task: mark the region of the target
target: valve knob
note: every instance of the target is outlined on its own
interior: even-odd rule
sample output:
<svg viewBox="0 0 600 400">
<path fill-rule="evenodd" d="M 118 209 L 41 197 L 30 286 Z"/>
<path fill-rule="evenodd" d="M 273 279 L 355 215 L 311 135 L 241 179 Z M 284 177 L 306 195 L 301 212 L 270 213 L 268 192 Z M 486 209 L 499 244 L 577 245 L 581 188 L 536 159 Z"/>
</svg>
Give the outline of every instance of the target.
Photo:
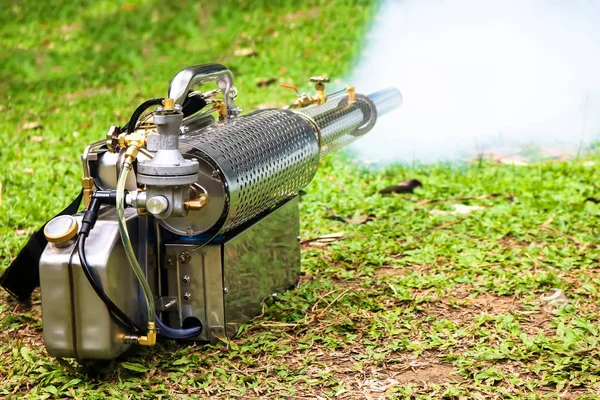
<svg viewBox="0 0 600 400">
<path fill-rule="evenodd" d="M 310 81 L 314 83 L 328 83 L 330 82 L 330 78 L 321 76 L 315 76 L 310 78 Z"/>
</svg>

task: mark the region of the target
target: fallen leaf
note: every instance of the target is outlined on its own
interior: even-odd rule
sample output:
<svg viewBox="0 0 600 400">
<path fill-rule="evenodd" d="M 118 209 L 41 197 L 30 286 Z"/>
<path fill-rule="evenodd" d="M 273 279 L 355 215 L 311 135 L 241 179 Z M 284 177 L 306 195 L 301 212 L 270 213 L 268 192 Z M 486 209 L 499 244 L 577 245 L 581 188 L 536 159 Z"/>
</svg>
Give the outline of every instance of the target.
<svg viewBox="0 0 600 400">
<path fill-rule="evenodd" d="M 446 201 L 459 201 L 478 200 L 491 198 L 496 197 L 503 195 L 507 196 L 511 202 L 514 195 L 509 193 L 502 194 L 498 193 L 491 193 L 483 195 L 472 197 L 459 197 L 449 198 L 429 199 L 421 200 L 417 201 L 417 205 L 422 205 Z"/>
<path fill-rule="evenodd" d="M 294 21 L 303 18 L 315 18 L 319 16 L 321 12 L 319 8 L 315 8 L 310 10 L 304 11 L 299 11 L 295 13 L 290 13 L 285 15 L 285 18 L 289 21 Z"/>
<path fill-rule="evenodd" d="M 109 93 L 110 89 L 107 87 L 103 87 L 96 89 L 92 89 L 84 91 L 69 93 L 64 96 L 68 100 L 73 100 L 78 98 L 82 98 L 94 96 L 95 95 Z"/>
<path fill-rule="evenodd" d="M 247 57 L 257 56 L 258 54 L 258 52 L 253 48 L 240 48 L 242 49 L 237 49 L 234 51 L 234 55 L 236 56 Z"/>
<path fill-rule="evenodd" d="M 133 3 L 126 3 L 121 6 L 121 10 L 124 11 L 132 11 L 136 9 L 137 5 Z"/>
<path fill-rule="evenodd" d="M 32 136 L 31 139 L 34 142 L 40 143 L 42 142 L 44 138 L 40 136 Z"/>
<path fill-rule="evenodd" d="M 26 229 L 22 228 L 16 228 L 15 232 L 16 232 L 17 235 L 22 236 L 26 235 L 27 232 Z"/>
<path fill-rule="evenodd" d="M 272 85 L 278 81 L 274 78 L 265 78 L 258 80 L 256 84 L 259 87 L 267 87 Z"/>
<path fill-rule="evenodd" d="M 352 219 L 343 217 L 338 215 L 329 207 L 325 206 L 325 208 L 330 215 L 326 218 L 330 219 L 350 224 L 363 224 L 369 221 L 375 220 L 376 218 L 375 214 L 364 215 L 364 214 L 357 218 Z"/>
<path fill-rule="evenodd" d="M 471 206 L 460 204 L 453 204 L 454 211 L 439 210 L 435 209 L 430 211 L 430 214 L 435 215 L 461 215 L 468 214 L 472 212 L 482 210 L 486 208 L 486 207 L 475 205 L 476 206 Z"/>
<path fill-rule="evenodd" d="M 369 387 L 369 389 L 373 392 L 379 393 L 383 393 L 387 391 L 389 389 L 399 384 L 397 380 L 390 378 L 387 379 L 383 381 L 375 380 L 368 381 Z"/>
<path fill-rule="evenodd" d="M 83 25 L 79 23 L 71 23 L 73 24 L 63 25 L 59 28 L 60 32 L 64 33 L 68 33 L 81 29 Z M 46 38 L 44 39 L 50 41 L 48 40 L 50 39 Z"/>
<path fill-rule="evenodd" d="M 540 225 L 540 228 L 545 228 L 549 226 L 553 221 L 555 217 L 555 214 L 552 214 L 544 223 Z"/>
<path fill-rule="evenodd" d="M 380 194 L 401 193 L 412 193 L 416 188 L 423 187 L 423 184 L 419 180 L 415 179 L 412 179 L 390 186 L 384 188 L 379 191 Z"/>
<path fill-rule="evenodd" d="M 35 122 L 31 122 L 25 123 L 22 127 L 22 129 L 27 130 L 33 130 L 42 128 L 42 124 L 38 121 L 33 121 Z"/>
<path fill-rule="evenodd" d="M 256 107 L 259 110 L 270 109 L 274 108 L 278 108 L 278 105 L 271 103 L 264 103 L 266 104 L 261 104 Z"/>
<path fill-rule="evenodd" d="M 344 237 L 344 232 L 338 232 L 336 233 L 328 234 L 324 235 L 314 238 L 305 239 L 300 242 L 300 244 L 304 244 L 311 243 L 315 246 L 320 247 L 324 247 L 333 242 L 350 238 L 348 237 Z"/>
</svg>

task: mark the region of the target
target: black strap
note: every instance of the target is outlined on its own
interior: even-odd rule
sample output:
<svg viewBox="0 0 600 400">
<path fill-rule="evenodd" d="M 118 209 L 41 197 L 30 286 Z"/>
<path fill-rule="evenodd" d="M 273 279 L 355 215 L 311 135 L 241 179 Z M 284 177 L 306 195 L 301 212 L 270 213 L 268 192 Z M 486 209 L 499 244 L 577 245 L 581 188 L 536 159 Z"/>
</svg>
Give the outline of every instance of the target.
<svg viewBox="0 0 600 400">
<path fill-rule="evenodd" d="M 39 268 L 39 260 L 47 242 L 43 232 L 47 222 L 34 234 L 0 278 L 0 285 L 9 293 L 20 301 L 24 301 L 30 298 L 31 294 L 36 287 L 40 285 Z M 83 192 L 79 192 L 81 193 L 63 210 L 53 218 L 63 215 L 71 215 L 77 213 L 83 196 Z"/>
</svg>

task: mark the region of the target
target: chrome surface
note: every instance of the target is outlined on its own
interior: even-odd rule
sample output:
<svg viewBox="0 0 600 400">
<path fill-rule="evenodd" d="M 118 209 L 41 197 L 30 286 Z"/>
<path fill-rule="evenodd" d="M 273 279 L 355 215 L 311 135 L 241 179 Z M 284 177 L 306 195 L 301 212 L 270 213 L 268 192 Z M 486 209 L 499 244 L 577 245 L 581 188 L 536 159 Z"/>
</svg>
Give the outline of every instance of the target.
<svg viewBox="0 0 600 400">
<path fill-rule="evenodd" d="M 201 335 L 194 339 L 213 342 L 216 337 L 225 337 L 225 314 L 223 294 L 223 284 L 221 250 L 221 245 L 207 245 L 199 251 L 192 252 L 199 245 L 191 244 L 166 244 L 165 262 L 163 267 L 166 271 L 168 286 L 166 297 L 176 299 L 178 307 L 170 310 L 163 310 L 163 320 L 168 322 L 171 327 L 180 328 L 184 326 L 189 319 L 197 318 L 203 326 Z M 189 258 L 180 260 L 179 255 L 186 251 L 190 254 Z M 183 283 L 183 277 L 187 277 L 187 282 Z M 183 299 L 187 293 L 188 300 Z"/>
<path fill-rule="evenodd" d="M 262 309 L 262 302 L 265 298 L 276 295 L 297 285 L 300 275 L 299 211 L 298 206 L 298 196 L 289 201 L 270 214 L 225 243 L 223 253 L 224 284 L 227 289 L 225 296 L 225 309 L 228 334 L 231 338 L 241 325 L 260 313 Z"/>
<path fill-rule="evenodd" d="M 57 357 L 75 357 L 81 359 L 112 359 L 124 352 L 130 346 L 122 342 L 125 332 L 111 320 L 107 308 L 94 292 L 82 271 L 77 254 L 72 258 L 74 299 L 70 297 L 68 263 L 74 246 L 59 248 L 49 244 L 45 249 L 40 259 L 40 275 L 42 299 L 43 337 L 48 353 Z M 144 302 L 139 293 L 137 281 L 131 269 L 127 267 L 127 259 L 121 244 L 114 208 L 102 208 L 98 220 L 86 243 L 86 255 L 93 272 L 101 282 L 107 295 L 123 310 L 142 326 L 144 322 Z M 126 216 L 129 229 L 134 237 L 146 237 L 140 234 L 140 221 L 134 210 L 127 210 Z M 73 324 L 75 324 L 75 340 L 78 346 L 73 346 Z M 80 222 L 83 215 L 79 214 L 74 217 Z M 145 261 L 146 257 L 141 257 L 140 261 Z M 70 317 L 74 314 L 75 320 Z"/>
<path fill-rule="evenodd" d="M 240 325 L 260 313 L 262 300 L 276 293 L 281 293 L 297 284 L 300 273 L 300 259 L 298 198 L 294 197 L 269 214 L 243 230 L 229 237 L 221 244 L 209 244 L 199 249 L 197 244 L 166 243 L 166 260 L 163 266 L 166 270 L 168 285 L 168 291 L 163 299 L 175 300 L 178 307 L 165 308 L 163 300 L 160 304 L 164 315 L 167 315 L 170 326 L 175 328 L 186 327 L 186 322 L 197 318 L 204 328 L 202 334 L 195 339 L 213 341 L 219 338 L 232 337 L 237 331 Z"/>
<path fill-rule="evenodd" d="M 168 229 L 181 234 L 188 228 L 192 229 L 194 235 L 205 232 L 211 229 L 223 233 L 234 229 L 284 201 L 296 195 L 298 191 L 309 184 L 318 168 L 319 154 L 317 135 L 313 127 L 301 116 L 291 111 L 276 109 L 260 111 L 238 118 L 230 124 L 216 124 L 181 139 L 182 149 L 186 156 L 199 159 L 201 166 L 201 177 L 198 182 L 207 192 L 209 199 L 208 205 L 201 211 L 190 213 L 184 220 L 172 218 L 160 222 Z"/>
<path fill-rule="evenodd" d="M 294 111 L 308 117 L 319 127 L 320 134 L 321 158 L 344 147 L 353 141 L 366 134 L 375 124 L 377 117 L 377 109 L 374 103 L 366 96 L 357 94 L 355 103 L 348 104 L 348 96 L 345 91 L 341 91 L 329 96 L 325 104 L 308 107 Z"/>
<path fill-rule="evenodd" d="M 375 105 L 377 109 L 377 113 L 379 117 L 386 114 L 391 111 L 401 106 L 403 99 L 401 92 L 395 88 L 387 88 L 374 93 L 367 95 Z"/>
<path fill-rule="evenodd" d="M 206 64 L 188 68 L 179 72 L 172 80 L 169 88 L 168 97 L 174 99 L 176 104 L 182 104 L 188 93 L 192 89 L 197 86 L 207 82 L 213 81 L 217 84 L 224 96 L 224 99 L 227 110 L 233 110 L 234 106 L 233 102 L 234 78 L 230 70 L 221 64 Z"/>
</svg>

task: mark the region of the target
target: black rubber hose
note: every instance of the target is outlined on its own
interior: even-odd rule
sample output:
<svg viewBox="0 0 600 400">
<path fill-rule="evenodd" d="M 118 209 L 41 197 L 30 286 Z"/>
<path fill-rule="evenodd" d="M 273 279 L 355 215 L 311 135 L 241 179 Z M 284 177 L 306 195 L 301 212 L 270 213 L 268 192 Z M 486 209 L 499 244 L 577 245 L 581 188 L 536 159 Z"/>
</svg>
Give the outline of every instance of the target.
<svg viewBox="0 0 600 400">
<path fill-rule="evenodd" d="M 88 263 L 85 252 L 85 243 L 87 238 L 87 234 L 80 234 L 77 243 L 78 252 L 81 265 L 83 271 L 90 284 L 98 296 L 108 308 L 109 312 L 115 323 L 128 330 L 138 333 L 141 331 L 139 327 L 106 295 L 100 283 L 98 283 L 92 274 L 91 269 Z"/>
<path fill-rule="evenodd" d="M 138 106 L 132 115 L 127 125 L 126 125 L 120 130 L 125 131 L 126 129 L 127 134 L 131 134 L 134 131 L 138 121 L 142 114 L 149 108 L 156 105 L 161 105 L 164 99 L 165 98 L 153 98 L 155 99 L 150 99 L 144 102 Z"/>
</svg>

